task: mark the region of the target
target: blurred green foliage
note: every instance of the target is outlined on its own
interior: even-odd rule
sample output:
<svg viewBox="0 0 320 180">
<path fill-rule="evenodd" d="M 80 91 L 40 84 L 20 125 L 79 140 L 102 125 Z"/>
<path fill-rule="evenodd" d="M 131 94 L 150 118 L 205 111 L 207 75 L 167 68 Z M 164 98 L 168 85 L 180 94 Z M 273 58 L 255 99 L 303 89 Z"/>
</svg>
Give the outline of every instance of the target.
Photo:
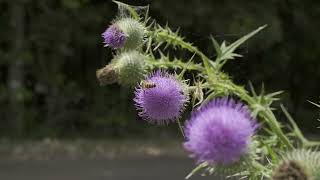
<svg viewBox="0 0 320 180">
<path fill-rule="evenodd" d="M 0 122 L 0 135 L 7 136 L 36 137 L 51 136 L 124 136 L 132 134 L 148 133 L 157 129 L 146 130 L 147 124 L 138 120 L 133 104 L 131 91 L 122 89 L 115 85 L 100 87 L 95 77 L 95 71 L 111 60 L 112 56 L 111 50 L 103 48 L 101 34 L 110 23 L 117 13 L 117 5 L 108 0 L 0 0 Z M 150 4 L 150 14 L 161 24 L 167 23 L 174 29 L 181 28 L 181 33 L 211 56 L 216 56 L 208 36 L 212 35 L 219 40 L 225 39 L 230 41 L 235 39 L 263 24 L 268 24 L 268 28 L 240 49 L 245 57 L 227 65 L 225 71 L 229 72 L 238 83 L 247 84 L 250 79 L 257 88 L 263 81 L 268 91 L 286 90 L 282 100 L 302 128 L 311 132 L 316 130 L 315 120 L 317 115 L 316 109 L 305 100 L 316 100 L 320 93 L 320 87 L 318 83 L 320 79 L 320 37 L 319 33 L 320 25 L 320 1 L 277 0 L 259 1 L 203 0 L 199 1 L 169 0 L 131 1 L 126 0 L 125 4 L 144 5 Z M 13 93 L 8 87 L 11 80 L 9 70 L 13 65 L 16 57 L 22 59 L 21 78 L 17 80 L 22 82 L 23 88 Z M 23 11 L 18 15 L 22 17 L 22 23 L 17 27 L 23 28 L 23 35 L 17 37 L 14 24 L 16 13 L 12 10 L 14 6 L 19 6 Z M 10 110 L 15 107 L 9 105 L 11 96 L 15 97 L 22 108 L 19 113 L 23 113 L 23 119 L 11 123 L 17 112 Z M 15 41 L 20 39 L 23 43 L 21 48 L 15 48 Z"/>
</svg>

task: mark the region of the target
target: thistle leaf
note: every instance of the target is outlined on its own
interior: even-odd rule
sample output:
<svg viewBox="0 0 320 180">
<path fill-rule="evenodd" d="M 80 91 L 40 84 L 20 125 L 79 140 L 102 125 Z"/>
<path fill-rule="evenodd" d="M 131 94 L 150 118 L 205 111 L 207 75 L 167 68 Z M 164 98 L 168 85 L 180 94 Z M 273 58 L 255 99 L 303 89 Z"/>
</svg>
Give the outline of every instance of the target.
<svg viewBox="0 0 320 180">
<path fill-rule="evenodd" d="M 217 57 L 219 57 L 223 54 L 222 53 L 221 49 L 218 43 L 214 38 L 215 37 L 211 36 L 210 37 L 214 46 L 215 50 L 217 54 Z"/>
<path fill-rule="evenodd" d="M 227 47 L 227 51 L 224 53 L 231 53 L 233 52 L 242 44 L 256 34 L 262 30 L 266 27 L 267 27 L 267 25 L 263 25 L 265 26 L 262 26 L 248 34 L 239 39 L 233 43 L 229 46 Z"/>
<path fill-rule="evenodd" d="M 308 102 L 320 108 L 320 105 L 308 100 L 307 99 Z"/>
<path fill-rule="evenodd" d="M 220 46 L 219 46 L 218 42 L 212 37 L 211 38 L 212 41 L 216 52 L 217 53 L 216 62 L 218 65 L 218 69 L 221 69 L 223 65 L 228 61 L 226 60 L 234 59 L 237 57 L 242 57 L 242 55 L 233 52 L 238 48 L 238 47 L 256 34 L 266 27 L 268 25 L 264 25 L 255 30 L 239 39 L 233 43 L 228 46 L 227 46 L 225 41 L 224 40 Z"/>
<path fill-rule="evenodd" d="M 196 173 L 209 165 L 208 164 L 207 162 L 204 162 L 200 164 L 189 173 L 185 178 L 186 179 L 188 179 Z"/>
</svg>

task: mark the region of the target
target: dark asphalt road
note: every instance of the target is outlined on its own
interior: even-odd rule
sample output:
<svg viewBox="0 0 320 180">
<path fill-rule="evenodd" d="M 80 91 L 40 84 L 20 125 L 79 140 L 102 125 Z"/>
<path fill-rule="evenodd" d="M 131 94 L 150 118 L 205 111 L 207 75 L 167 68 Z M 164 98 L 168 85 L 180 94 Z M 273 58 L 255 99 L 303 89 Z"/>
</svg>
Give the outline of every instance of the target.
<svg viewBox="0 0 320 180">
<path fill-rule="evenodd" d="M 52 160 L 30 161 L 31 160 L 24 161 L 0 160 L 0 180 L 182 180 L 193 167 L 193 163 L 191 159 L 172 157 L 158 157 L 154 158 L 146 158 L 115 160 Z M 213 177 L 202 177 L 198 176 L 190 179 L 193 180 L 213 180 Z"/>
</svg>

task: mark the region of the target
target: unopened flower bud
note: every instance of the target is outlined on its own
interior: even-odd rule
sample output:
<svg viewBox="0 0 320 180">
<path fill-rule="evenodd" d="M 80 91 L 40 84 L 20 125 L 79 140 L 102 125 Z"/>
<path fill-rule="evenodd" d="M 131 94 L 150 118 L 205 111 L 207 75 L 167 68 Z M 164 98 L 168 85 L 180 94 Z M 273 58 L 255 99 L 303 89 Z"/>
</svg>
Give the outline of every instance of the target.
<svg viewBox="0 0 320 180">
<path fill-rule="evenodd" d="M 145 28 L 143 24 L 131 18 L 122 18 L 124 19 L 120 19 L 113 24 L 118 27 L 126 36 L 126 40 L 123 47 L 124 49 L 131 50 L 137 49 L 137 48 L 142 46 L 144 38 Z"/>
<path fill-rule="evenodd" d="M 121 85 L 128 87 L 134 87 L 142 78 L 143 80 L 146 73 L 145 66 L 145 61 L 146 57 L 138 52 L 136 51 L 127 51 L 129 52 L 124 52 L 122 53 L 114 59 L 115 61 L 115 65 L 117 69 L 118 73 L 118 83 Z"/>
</svg>

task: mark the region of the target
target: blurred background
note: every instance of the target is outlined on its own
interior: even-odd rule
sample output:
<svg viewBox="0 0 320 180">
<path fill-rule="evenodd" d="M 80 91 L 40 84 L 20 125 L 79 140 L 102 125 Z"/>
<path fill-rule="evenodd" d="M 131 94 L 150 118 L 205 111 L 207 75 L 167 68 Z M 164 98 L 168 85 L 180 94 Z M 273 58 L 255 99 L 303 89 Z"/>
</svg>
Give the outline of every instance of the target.
<svg viewBox="0 0 320 180">
<path fill-rule="evenodd" d="M 113 56 L 111 50 L 103 47 L 101 34 L 110 24 L 117 13 L 117 5 L 110 0 L 0 0 L 0 133 L 2 157 L 15 156 L 24 159 L 35 159 L 33 155 L 24 154 L 29 148 L 36 147 L 42 148 L 46 150 L 30 151 L 46 154 L 48 148 L 62 149 L 63 144 L 72 145 L 77 149 L 91 143 L 92 148 L 108 139 L 113 142 L 133 140 L 135 145 L 147 142 L 138 140 L 144 137 L 150 137 L 150 144 L 145 147 L 153 147 L 154 139 L 160 139 L 166 143 L 155 145 L 155 152 L 167 152 L 156 147 L 169 147 L 179 145 L 179 136 L 176 125 L 157 127 L 151 126 L 139 119 L 133 105 L 131 90 L 121 88 L 117 85 L 100 87 L 95 76 L 95 71 L 109 62 Z M 267 1 L 227 0 L 173 0 L 127 0 L 122 2 L 141 6 L 150 5 L 150 15 L 161 24 L 167 24 L 174 29 L 181 28 L 181 33 L 189 41 L 193 42 L 212 57 L 214 57 L 214 51 L 209 39 L 212 34 L 219 41 L 226 40 L 230 42 L 264 24 L 268 24 L 268 28 L 247 42 L 240 50 L 244 57 L 227 65 L 225 69 L 238 84 L 248 85 L 249 79 L 258 90 L 263 82 L 267 92 L 283 90 L 282 101 L 304 131 L 309 134 L 319 134 L 317 119 L 319 114 L 316 107 L 307 102 L 307 100 L 318 101 L 320 93 L 320 33 L 320 1 L 313 0 L 271 0 Z M 158 154 L 148 150 L 138 150 L 138 154 L 148 153 L 152 155 Z M 183 172 L 188 172 L 193 165 L 189 163 Z M 114 145 L 116 151 L 122 148 L 127 149 L 119 145 Z M 111 143 L 100 148 L 110 149 Z M 26 143 L 40 140 L 39 144 Z M 171 145 L 171 139 L 177 139 L 177 144 L 173 141 Z M 83 141 L 74 141 L 75 139 L 87 139 Z M 282 112 L 277 112 L 280 118 Z M 103 156 L 104 152 L 96 154 Z M 71 149 L 65 148 L 67 153 Z M 13 171 L 16 166 L 12 165 Z"/>
</svg>

